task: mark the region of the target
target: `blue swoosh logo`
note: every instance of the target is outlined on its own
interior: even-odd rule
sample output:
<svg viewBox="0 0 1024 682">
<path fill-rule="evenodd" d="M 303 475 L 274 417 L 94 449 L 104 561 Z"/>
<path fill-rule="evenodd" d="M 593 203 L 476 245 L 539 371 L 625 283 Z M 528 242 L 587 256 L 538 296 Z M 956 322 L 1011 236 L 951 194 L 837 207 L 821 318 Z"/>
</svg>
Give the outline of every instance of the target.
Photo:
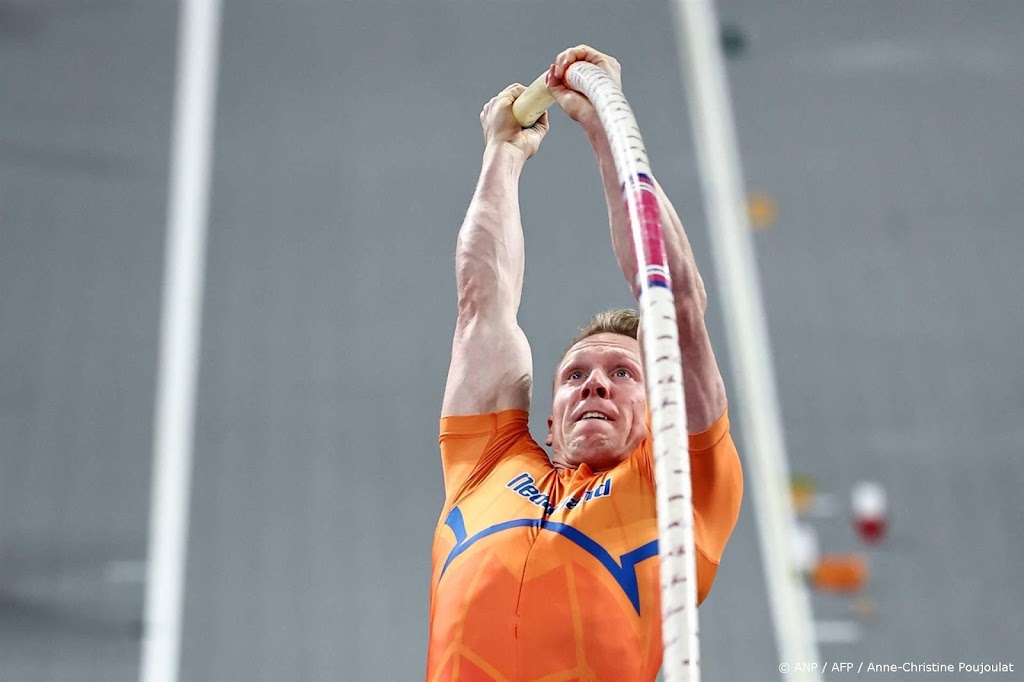
<svg viewBox="0 0 1024 682">
<path fill-rule="evenodd" d="M 515 519 L 493 525 L 467 537 L 464 520 L 461 511 L 458 507 L 454 507 L 447 516 L 445 523 L 455 534 L 456 544 L 449 554 L 442 568 L 442 577 L 452 561 L 478 541 L 484 538 L 506 530 L 522 527 L 532 527 L 556 533 L 571 541 L 598 560 L 623 590 L 639 615 L 640 611 L 640 603 L 636 569 L 637 564 L 658 554 L 658 540 L 651 541 L 623 555 L 616 561 L 606 549 L 584 533 L 569 525 L 542 519 Z"/>
</svg>

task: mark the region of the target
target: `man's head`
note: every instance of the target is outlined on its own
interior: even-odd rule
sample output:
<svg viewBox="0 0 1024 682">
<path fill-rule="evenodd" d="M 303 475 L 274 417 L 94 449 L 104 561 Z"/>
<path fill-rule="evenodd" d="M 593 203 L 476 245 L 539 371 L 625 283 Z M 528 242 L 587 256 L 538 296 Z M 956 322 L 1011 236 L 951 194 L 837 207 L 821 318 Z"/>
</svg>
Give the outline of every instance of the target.
<svg viewBox="0 0 1024 682">
<path fill-rule="evenodd" d="M 647 434 L 646 417 L 646 400 L 638 336 L 639 318 L 634 310 L 622 309 L 601 312 L 584 326 L 570 344 L 558 365 L 554 376 L 552 414 L 548 421 L 547 444 L 552 447 L 554 462 L 573 468 L 585 462 L 593 470 L 608 469 L 623 461 L 639 444 Z"/>
</svg>

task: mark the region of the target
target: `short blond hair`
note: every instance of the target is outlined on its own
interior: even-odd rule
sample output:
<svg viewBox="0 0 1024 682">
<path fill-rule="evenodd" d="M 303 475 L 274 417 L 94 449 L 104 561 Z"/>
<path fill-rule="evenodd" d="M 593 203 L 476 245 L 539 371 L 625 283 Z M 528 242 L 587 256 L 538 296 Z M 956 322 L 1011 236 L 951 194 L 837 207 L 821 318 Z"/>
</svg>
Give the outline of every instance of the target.
<svg viewBox="0 0 1024 682">
<path fill-rule="evenodd" d="M 567 346 L 566 352 L 576 344 L 588 337 L 602 333 L 615 333 L 637 339 L 640 320 L 638 312 L 628 308 L 605 310 L 597 314 L 581 327 L 576 335 Z"/>
</svg>

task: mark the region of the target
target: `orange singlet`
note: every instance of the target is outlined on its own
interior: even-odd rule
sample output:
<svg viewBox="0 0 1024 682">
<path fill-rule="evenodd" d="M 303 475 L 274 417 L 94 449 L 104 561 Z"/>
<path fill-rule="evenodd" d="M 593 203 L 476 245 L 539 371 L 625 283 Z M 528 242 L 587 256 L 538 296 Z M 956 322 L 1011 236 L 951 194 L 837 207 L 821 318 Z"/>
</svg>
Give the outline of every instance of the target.
<svg viewBox="0 0 1024 682">
<path fill-rule="evenodd" d="M 625 460 L 610 470 L 594 472 L 584 463 L 577 470 L 557 471 L 529 433 L 527 411 L 507 410 L 499 413 L 441 418 L 440 443 L 446 499 L 434 537 L 427 682 L 636 682 L 655 679 L 662 661 L 656 510 L 651 444 L 648 438 Z M 726 413 L 706 431 L 688 438 L 692 471 L 699 602 L 708 594 L 723 550 L 737 519 L 743 487 L 740 466 Z"/>
</svg>

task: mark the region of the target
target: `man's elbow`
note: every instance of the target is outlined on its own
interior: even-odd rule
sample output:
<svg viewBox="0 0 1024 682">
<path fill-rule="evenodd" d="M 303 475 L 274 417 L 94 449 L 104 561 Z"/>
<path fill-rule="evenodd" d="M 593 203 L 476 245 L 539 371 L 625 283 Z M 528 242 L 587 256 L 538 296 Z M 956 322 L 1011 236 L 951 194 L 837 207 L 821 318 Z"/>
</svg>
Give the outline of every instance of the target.
<svg viewBox="0 0 1024 682">
<path fill-rule="evenodd" d="M 703 317 L 707 309 L 708 299 L 703 279 L 692 260 L 689 264 L 680 264 L 671 270 L 673 296 L 677 312 L 677 318 L 681 313 L 691 317 Z"/>
<path fill-rule="evenodd" d="M 496 266 L 493 260 L 477 257 L 470 254 L 458 254 L 456 265 L 456 277 L 458 310 L 460 318 L 468 319 L 488 314 L 502 307 L 502 293 L 504 274 L 500 268 Z"/>
<path fill-rule="evenodd" d="M 697 603 L 699 607 L 707 597 L 711 590 L 717 573 L 718 563 L 712 561 L 707 557 L 697 547 L 696 556 L 697 580 Z"/>
</svg>

